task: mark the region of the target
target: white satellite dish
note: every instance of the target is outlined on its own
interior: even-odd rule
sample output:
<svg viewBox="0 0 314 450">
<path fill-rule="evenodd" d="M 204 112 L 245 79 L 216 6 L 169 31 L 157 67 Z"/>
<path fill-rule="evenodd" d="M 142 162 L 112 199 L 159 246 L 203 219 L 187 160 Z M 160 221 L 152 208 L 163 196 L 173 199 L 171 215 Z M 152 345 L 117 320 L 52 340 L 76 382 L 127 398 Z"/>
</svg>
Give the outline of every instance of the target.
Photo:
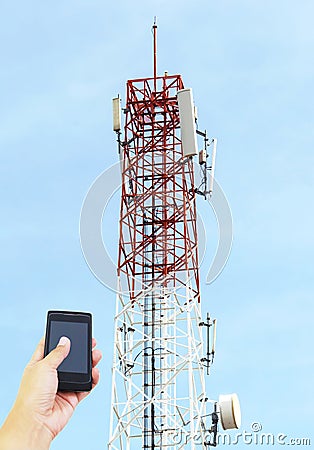
<svg viewBox="0 0 314 450">
<path fill-rule="evenodd" d="M 220 395 L 219 398 L 218 403 L 220 414 L 220 418 L 222 426 L 224 430 L 235 429 L 239 429 L 241 425 L 241 413 L 239 400 L 237 394 L 229 394 L 225 395 Z"/>
</svg>

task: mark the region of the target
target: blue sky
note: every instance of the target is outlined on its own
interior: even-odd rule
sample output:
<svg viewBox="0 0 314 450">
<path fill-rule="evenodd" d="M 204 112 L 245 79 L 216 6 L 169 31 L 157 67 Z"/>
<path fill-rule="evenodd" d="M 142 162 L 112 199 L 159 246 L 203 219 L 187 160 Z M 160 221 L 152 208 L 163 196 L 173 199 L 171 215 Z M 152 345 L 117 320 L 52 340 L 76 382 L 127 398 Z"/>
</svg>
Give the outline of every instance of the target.
<svg viewBox="0 0 314 450">
<path fill-rule="evenodd" d="M 91 183 L 105 169 L 117 161 L 116 147 L 111 120 L 111 99 L 119 92 L 125 99 L 125 80 L 136 77 L 150 76 L 152 72 L 150 27 L 154 16 L 158 16 L 158 72 L 181 73 L 186 85 L 192 87 L 199 114 L 199 125 L 218 139 L 217 168 L 216 176 L 230 203 L 234 222 L 234 240 L 232 252 L 225 270 L 211 286 L 204 283 L 212 255 L 209 251 L 201 268 L 203 311 L 209 310 L 218 320 L 217 355 L 208 386 L 211 397 L 217 398 L 219 393 L 238 392 L 243 409 L 243 428 L 249 431 L 252 421 L 260 421 L 265 432 L 313 438 L 313 249 L 313 151 L 314 3 L 308 0 L 290 1 L 225 0 L 161 1 L 106 2 L 97 0 L 39 1 L 4 0 L 0 6 L 0 85 L 1 275 L 0 352 L 3 364 L 0 398 L 0 420 L 4 418 L 14 400 L 23 368 L 44 330 L 47 309 L 89 310 L 93 312 L 95 335 L 103 352 L 100 387 L 77 410 L 69 425 L 53 444 L 53 450 L 68 448 L 106 449 L 110 403 L 110 371 L 113 342 L 114 295 L 97 281 L 88 269 L 80 250 L 78 227 L 81 205 Z M 118 194 L 111 203 L 112 215 L 104 220 L 104 239 L 113 255 L 116 251 L 112 230 L 117 229 Z M 208 216 L 207 231 L 210 247 L 217 234 L 213 218 Z"/>
</svg>

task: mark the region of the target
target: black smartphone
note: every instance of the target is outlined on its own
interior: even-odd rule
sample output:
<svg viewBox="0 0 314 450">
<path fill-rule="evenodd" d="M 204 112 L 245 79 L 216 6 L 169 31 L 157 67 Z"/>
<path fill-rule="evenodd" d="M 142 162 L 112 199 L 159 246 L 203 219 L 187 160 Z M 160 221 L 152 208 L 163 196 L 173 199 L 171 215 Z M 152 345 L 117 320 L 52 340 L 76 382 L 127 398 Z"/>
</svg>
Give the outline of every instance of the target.
<svg viewBox="0 0 314 450">
<path fill-rule="evenodd" d="M 65 336 L 69 338 L 71 342 L 71 348 L 69 354 L 61 364 L 58 369 L 58 378 L 59 382 L 58 387 L 58 391 L 90 391 L 92 387 L 92 314 L 84 312 L 60 311 L 48 311 L 47 318 L 45 344 L 44 356 L 56 347 L 61 337 Z"/>
</svg>

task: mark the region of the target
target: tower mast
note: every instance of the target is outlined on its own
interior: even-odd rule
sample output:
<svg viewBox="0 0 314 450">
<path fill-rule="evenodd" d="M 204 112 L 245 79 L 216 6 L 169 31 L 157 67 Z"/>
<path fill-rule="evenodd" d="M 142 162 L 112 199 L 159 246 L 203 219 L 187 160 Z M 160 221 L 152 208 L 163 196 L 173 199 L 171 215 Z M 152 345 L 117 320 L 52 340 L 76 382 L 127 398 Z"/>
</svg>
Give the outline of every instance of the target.
<svg viewBox="0 0 314 450">
<path fill-rule="evenodd" d="M 154 23 L 152 28 L 153 32 L 153 64 L 154 82 L 154 89 L 156 93 L 157 79 L 157 21 L 156 16 L 154 19 Z"/>
<path fill-rule="evenodd" d="M 124 128 L 122 134 L 118 126 L 114 128 L 118 135 L 120 151 L 122 184 L 119 228 L 118 283 L 116 306 L 110 432 L 108 448 L 114 450 L 150 449 L 155 450 L 178 450 L 187 447 L 194 450 L 208 447 L 208 433 L 217 432 L 216 408 L 212 414 L 208 413 L 207 406 L 215 402 L 208 399 L 205 386 L 205 373 L 210 365 L 214 350 L 204 358 L 203 333 L 208 337 L 207 348 L 209 348 L 210 332 L 213 323 L 208 316 L 206 323 L 201 320 L 197 229 L 196 220 L 196 192 L 192 157 L 195 153 L 196 143 L 194 108 L 190 90 L 185 89 L 181 75 L 169 75 L 157 76 L 157 25 L 155 19 L 153 27 L 153 77 L 127 80 Z M 185 121 L 195 135 L 191 136 L 183 127 Z M 182 115 L 185 109 L 191 117 L 190 124 Z"/>
</svg>

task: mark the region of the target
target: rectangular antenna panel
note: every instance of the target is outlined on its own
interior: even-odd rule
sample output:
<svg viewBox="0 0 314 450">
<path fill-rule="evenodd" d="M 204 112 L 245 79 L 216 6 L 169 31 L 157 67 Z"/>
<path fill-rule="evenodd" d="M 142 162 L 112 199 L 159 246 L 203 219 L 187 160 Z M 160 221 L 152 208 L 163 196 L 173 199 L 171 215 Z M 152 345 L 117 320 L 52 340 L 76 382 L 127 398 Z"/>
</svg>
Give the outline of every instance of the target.
<svg viewBox="0 0 314 450">
<path fill-rule="evenodd" d="M 113 110 L 113 131 L 117 132 L 121 130 L 121 117 L 120 98 L 118 97 L 114 98 L 113 98 L 112 102 Z"/>
<path fill-rule="evenodd" d="M 180 122 L 181 130 L 181 138 L 183 149 L 183 153 L 184 157 L 188 157 L 193 156 L 198 154 L 195 119 L 195 112 L 193 98 L 192 93 L 192 89 L 188 88 L 187 89 L 179 90 L 177 93 L 177 97 L 179 109 Z"/>
</svg>

